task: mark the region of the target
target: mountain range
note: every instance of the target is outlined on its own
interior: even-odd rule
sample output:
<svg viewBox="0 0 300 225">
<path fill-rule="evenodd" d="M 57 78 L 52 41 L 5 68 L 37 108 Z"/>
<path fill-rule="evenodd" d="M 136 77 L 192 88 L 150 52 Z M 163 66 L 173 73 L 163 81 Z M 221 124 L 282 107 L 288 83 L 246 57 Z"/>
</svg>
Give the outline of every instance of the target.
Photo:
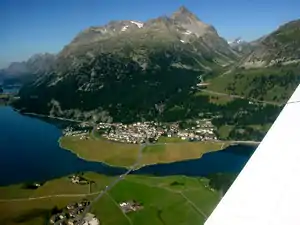
<svg viewBox="0 0 300 225">
<path fill-rule="evenodd" d="M 211 82 L 213 90 L 231 93 L 239 92 L 240 85 L 235 81 L 242 78 L 242 84 L 249 89 L 261 80 L 257 78 L 255 82 L 243 75 L 238 77 L 241 71 L 252 74 L 254 69 L 260 71 L 260 77 L 265 77 L 264 71 L 268 71 L 274 67 L 297 66 L 299 58 L 299 29 L 300 21 L 293 21 L 281 27 L 276 31 L 254 42 L 248 43 L 239 40 L 229 44 L 221 37 L 213 26 L 205 23 L 183 6 L 170 16 L 163 16 L 143 22 L 134 20 L 112 21 L 103 26 L 91 27 L 81 32 L 60 52 L 56 55 L 44 55 L 12 67 L 7 71 L 15 71 L 20 70 L 26 73 L 33 71 L 34 77 L 19 91 L 20 99 L 14 103 L 15 107 L 27 112 L 34 112 L 43 114 L 106 121 L 125 121 L 146 120 L 155 118 L 173 120 L 174 110 L 182 117 L 194 116 L 192 106 L 186 106 L 187 102 L 195 104 L 193 97 L 196 85 L 204 79 Z M 288 85 L 277 77 L 285 77 L 280 73 L 274 80 L 273 85 L 267 87 L 275 88 L 287 85 L 292 89 L 295 85 Z M 239 94 L 254 97 L 261 98 L 264 92 L 253 93 L 249 90 Z M 294 83 L 299 77 L 295 74 L 290 77 Z M 283 95 L 274 99 L 282 100 L 287 97 Z M 282 69 L 283 73 L 288 72 Z"/>
<path fill-rule="evenodd" d="M 245 55 L 250 54 L 255 47 L 257 43 L 256 41 L 250 42 L 244 41 L 241 37 L 237 38 L 232 41 L 228 41 L 228 43 L 232 49 L 242 55 Z"/>
<path fill-rule="evenodd" d="M 244 64 L 245 66 L 254 67 L 270 66 L 275 65 L 279 63 L 287 64 L 294 63 L 298 63 L 300 56 L 300 20 L 295 20 L 281 26 L 277 30 L 266 36 L 260 39 L 258 45 L 251 54 L 246 57 Z"/>
<path fill-rule="evenodd" d="M 272 101 L 280 103 L 284 103 L 291 95 L 300 82 L 300 76 L 299 72 L 300 66 L 300 20 L 295 20 L 281 26 L 275 31 L 251 43 L 252 45 L 252 50 L 249 54 L 244 54 L 242 58 L 235 64 L 234 68 L 230 70 L 223 76 L 219 76 L 214 79 L 210 88 L 215 91 L 248 97 L 261 100 Z"/>
<path fill-rule="evenodd" d="M 39 74 L 46 72 L 46 71 L 51 70 L 51 67 L 56 57 L 54 54 L 45 53 L 43 54 L 36 54 L 31 57 L 26 61 L 20 62 L 15 62 L 11 63 L 8 67 L 0 70 L 0 79 L 4 80 L 9 83 L 16 83 L 14 82 L 25 83 L 33 79 Z"/>
</svg>

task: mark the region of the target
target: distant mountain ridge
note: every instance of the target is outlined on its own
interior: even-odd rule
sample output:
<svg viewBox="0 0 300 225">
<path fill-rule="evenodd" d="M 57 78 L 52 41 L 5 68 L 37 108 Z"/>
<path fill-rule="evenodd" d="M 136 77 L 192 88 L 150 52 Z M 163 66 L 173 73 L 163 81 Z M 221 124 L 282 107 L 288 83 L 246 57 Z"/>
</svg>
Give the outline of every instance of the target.
<svg viewBox="0 0 300 225">
<path fill-rule="evenodd" d="M 43 73 L 47 71 L 52 70 L 51 69 L 56 58 L 56 55 L 47 53 L 42 53 L 44 54 L 36 54 L 31 57 L 26 61 L 20 62 L 15 62 L 11 63 L 8 67 L 0 70 L 0 76 L 5 82 L 5 80 L 13 82 L 26 82 L 31 80 L 36 75 Z"/>
<path fill-rule="evenodd" d="M 299 61 L 300 57 L 300 19 L 292 21 L 281 26 L 275 31 L 259 40 L 253 52 L 246 57 L 243 63 L 243 66 L 248 67 L 256 67 L 271 66 L 280 63 L 286 64 L 295 62 Z"/>
<path fill-rule="evenodd" d="M 242 55 L 240 56 L 245 56 L 251 53 L 254 49 L 256 45 L 256 41 L 250 42 L 243 40 L 240 36 L 232 41 L 228 41 L 228 43 L 234 51 L 235 51 Z"/>
<path fill-rule="evenodd" d="M 139 56 L 142 48 L 153 47 L 161 48 L 165 45 L 176 45 L 183 50 L 188 43 L 188 51 L 194 52 L 201 51 L 210 55 L 218 48 L 218 57 L 222 61 L 226 62 L 233 58 L 237 57 L 236 53 L 229 47 L 225 40 L 219 37 L 215 28 L 202 22 L 193 14 L 184 7 L 180 7 L 179 10 L 174 13 L 169 17 L 164 16 L 144 22 L 130 20 L 118 21 L 112 21 L 103 26 L 97 27 L 91 27 L 81 32 L 74 38 L 72 42 L 68 45 L 59 53 L 59 58 L 64 59 L 70 57 L 84 56 L 91 57 L 100 53 L 107 52 L 114 53 L 121 50 L 124 55 L 123 48 L 127 48 L 127 50 L 136 53 L 133 49 L 137 49 Z"/>
<path fill-rule="evenodd" d="M 244 54 L 243 58 L 229 71 L 222 76 L 217 77 L 211 81 L 212 85 L 210 88 L 215 91 L 248 97 L 256 99 L 277 102 L 282 104 L 286 102 L 300 82 L 300 20 L 295 20 L 281 26 L 275 31 L 251 43 L 253 48 L 249 54 Z"/>
<path fill-rule="evenodd" d="M 232 41 L 228 41 L 228 43 L 230 46 L 234 46 L 238 45 L 242 43 L 246 43 L 246 41 L 244 41 L 241 37 L 237 37 L 239 38 L 236 38 Z"/>
</svg>

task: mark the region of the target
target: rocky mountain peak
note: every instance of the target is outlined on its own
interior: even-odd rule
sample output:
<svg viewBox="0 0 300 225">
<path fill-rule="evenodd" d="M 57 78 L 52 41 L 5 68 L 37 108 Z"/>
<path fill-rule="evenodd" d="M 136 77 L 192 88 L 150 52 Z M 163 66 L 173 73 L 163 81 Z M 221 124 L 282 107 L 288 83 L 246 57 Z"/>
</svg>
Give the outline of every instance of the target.
<svg viewBox="0 0 300 225">
<path fill-rule="evenodd" d="M 176 14 L 181 14 L 188 15 L 192 15 L 194 14 L 185 7 L 186 6 L 183 6 L 179 7 L 179 9 L 175 12 L 173 13 Z"/>
<path fill-rule="evenodd" d="M 216 30 L 211 26 L 203 22 L 195 15 L 191 12 L 185 7 L 181 6 L 178 10 L 173 13 L 170 18 L 174 21 L 174 24 L 178 25 L 186 29 L 188 33 L 193 33 L 198 37 L 202 36 L 208 33 L 210 33 L 217 34 Z"/>
<path fill-rule="evenodd" d="M 177 31 L 181 40 L 185 42 L 196 36 L 197 37 L 201 37 L 208 34 L 216 37 L 218 35 L 215 29 L 211 26 L 201 21 L 190 11 L 186 7 L 182 6 L 170 16 L 163 16 L 143 22 L 132 20 L 128 20 L 112 21 L 105 25 L 101 26 L 91 27 L 79 33 L 67 47 L 63 50 L 62 55 L 66 56 L 71 54 L 83 46 L 87 46 L 106 40 L 113 38 L 117 39 L 122 36 L 124 41 L 129 38 L 134 39 L 138 39 L 143 32 L 142 38 L 143 40 L 147 39 L 149 33 L 159 32 L 163 37 L 175 35 Z M 88 49 L 81 51 L 83 52 L 88 51 Z M 169 34 L 171 30 L 173 34 Z M 176 37 L 172 37 L 172 39 L 176 39 Z M 91 49 L 95 49 L 93 46 Z"/>
<path fill-rule="evenodd" d="M 171 15 L 171 18 L 178 21 L 179 22 L 187 22 L 191 20 L 199 20 L 195 15 L 184 6 L 181 6 L 180 8 Z"/>
</svg>

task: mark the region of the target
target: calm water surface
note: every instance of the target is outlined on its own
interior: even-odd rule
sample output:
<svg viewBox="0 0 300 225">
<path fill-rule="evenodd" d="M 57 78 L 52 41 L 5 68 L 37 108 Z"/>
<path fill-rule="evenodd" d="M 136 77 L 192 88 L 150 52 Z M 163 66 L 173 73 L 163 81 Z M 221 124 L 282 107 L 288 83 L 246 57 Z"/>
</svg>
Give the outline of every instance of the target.
<svg viewBox="0 0 300 225">
<path fill-rule="evenodd" d="M 0 107 L 0 163 L 1 167 L 0 174 L 0 185 L 33 180 L 45 180 L 60 176 L 61 176 L 80 171 L 95 171 L 107 174 L 117 174 L 122 173 L 124 169 L 106 166 L 105 164 L 85 161 L 77 157 L 69 151 L 61 149 L 58 144 L 58 139 L 61 135 L 61 131 L 57 127 L 36 118 L 24 116 L 16 112 L 10 107 Z"/>
<path fill-rule="evenodd" d="M 109 175 L 116 175 L 124 173 L 126 170 L 122 168 L 112 167 L 101 163 L 84 161 L 69 151 L 61 149 L 58 144 L 58 139 L 61 135 L 61 131 L 54 125 L 46 122 L 39 119 L 22 115 L 15 111 L 10 107 L 1 106 L 0 111 L 0 185 L 4 185 L 28 181 L 47 180 L 53 178 L 62 176 L 81 171 L 93 171 Z M 249 158 L 254 149 L 253 147 L 239 146 L 233 146 L 226 150 L 212 153 L 205 154 L 202 158 L 199 159 L 173 163 L 147 166 L 133 173 L 138 174 L 149 174 L 161 176 L 178 174 L 192 176 L 204 176 L 212 173 L 225 172 L 239 172 L 243 167 Z"/>
</svg>

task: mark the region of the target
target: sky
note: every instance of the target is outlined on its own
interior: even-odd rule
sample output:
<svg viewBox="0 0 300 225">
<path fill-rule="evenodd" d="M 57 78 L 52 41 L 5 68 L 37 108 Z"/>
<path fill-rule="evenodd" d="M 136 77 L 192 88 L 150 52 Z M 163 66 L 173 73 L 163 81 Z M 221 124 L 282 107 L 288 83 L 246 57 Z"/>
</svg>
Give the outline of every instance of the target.
<svg viewBox="0 0 300 225">
<path fill-rule="evenodd" d="M 111 20 L 138 20 L 143 21 L 163 15 L 169 15 L 183 5 L 199 17 L 204 22 L 213 25 L 218 31 L 219 35 L 229 40 L 240 37 L 248 41 L 256 39 L 275 30 L 279 25 L 295 19 L 300 19 L 300 0 L 0 0 L 0 68 L 7 66 L 10 62 L 27 60 L 32 54 L 46 52 L 53 53 L 57 53 L 66 45 L 82 30 L 91 26 L 100 26 L 105 24 Z"/>
</svg>

